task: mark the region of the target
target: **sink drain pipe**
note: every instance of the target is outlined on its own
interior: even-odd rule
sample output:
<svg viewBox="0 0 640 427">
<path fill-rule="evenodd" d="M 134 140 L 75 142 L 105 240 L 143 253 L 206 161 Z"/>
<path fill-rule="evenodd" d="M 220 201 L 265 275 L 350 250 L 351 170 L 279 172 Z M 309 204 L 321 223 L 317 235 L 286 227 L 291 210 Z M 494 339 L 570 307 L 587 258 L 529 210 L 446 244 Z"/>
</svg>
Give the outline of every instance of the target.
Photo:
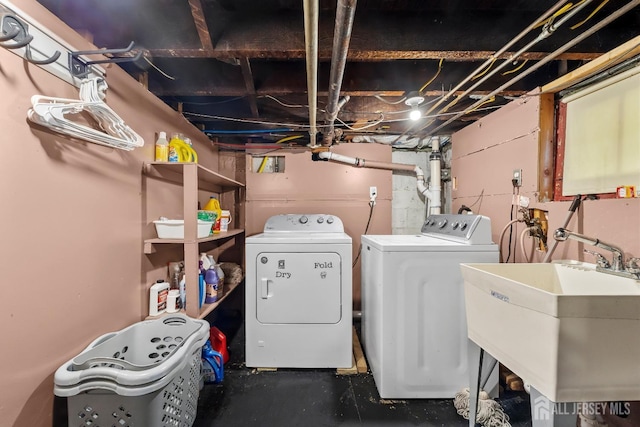
<svg viewBox="0 0 640 427">
<path fill-rule="evenodd" d="M 430 202 L 428 214 L 440 214 L 441 210 L 441 165 L 440 142 L 439 137 L 432 137 L 432 151 L 429 158 L 430 162 L 430 184 L 427 186 L 424 180 L 424 173 L 419 166 L 399 163 L 373 161 L 354 157 L 346 156 L 328 151 L 320 151 L 312 155 L 312 160 L 329 160 L 343 163 L 358 167 L 391 170 L 406 171 L 415 173 L 417 181 L 416 185 L 419 192 L 425 196 Z"/>
</svg>

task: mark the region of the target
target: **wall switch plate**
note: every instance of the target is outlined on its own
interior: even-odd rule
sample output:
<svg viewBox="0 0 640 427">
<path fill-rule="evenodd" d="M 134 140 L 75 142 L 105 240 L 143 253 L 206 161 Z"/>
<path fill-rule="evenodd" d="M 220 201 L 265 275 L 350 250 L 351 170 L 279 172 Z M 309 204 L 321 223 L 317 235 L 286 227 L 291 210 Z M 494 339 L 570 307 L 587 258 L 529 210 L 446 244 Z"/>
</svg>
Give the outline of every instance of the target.
<svg viewBox="0 0 640 427">
<path fill-rule="evenodd" d="M 514 169 L 513 171 L 512 182 L 515 187 L 519 187 L 522 186 L 522 169 Z"/>
</svg>

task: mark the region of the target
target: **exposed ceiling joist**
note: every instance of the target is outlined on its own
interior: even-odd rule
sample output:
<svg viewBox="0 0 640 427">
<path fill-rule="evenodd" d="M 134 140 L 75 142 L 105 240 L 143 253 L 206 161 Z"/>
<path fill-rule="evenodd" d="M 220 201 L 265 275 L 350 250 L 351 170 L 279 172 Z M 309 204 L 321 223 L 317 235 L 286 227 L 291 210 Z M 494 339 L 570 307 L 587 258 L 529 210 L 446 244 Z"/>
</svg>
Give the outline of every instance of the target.
<svg viewBox="0 0 640 427">
<path fill-rule="evenodd" d="M 350 49 L 347 55 L 347 59 L 353 61 L 378 61 L 401 60 L 437 60 L 444 59 L 448 61 L 479 61 L 492 57 L 493 51 L 434 51 L 420 50 L 408 51 L 356 50 Z M 148 51 L 155 58 L 199 58 L 226 59 L 243 57 L 254 58 L 283 60 L 292 59 L 305 59 L 305 49 L 285 50 L 265 50 L 231 49 L 216 48 L 215 50 L 190 49 L 152 49 Z M 572 60 L 577 61 L 594 59 L 600 55 L 599 53 L 587 52 L 569 52 L 558 56 L 557 60 Z M 539 60 L 546 56 L 547 52 L 526 52 L 520 55 L 520 59 Z M 331 56 L 331 50 L 319 50 L 319 60 L 329 60 Z M 505 52 L 497 57 L 497 59 L 509 59 L 515 52 Z"/>
<path fill-rule="evenodd" d="M 208 52 L 213 51 L 214 48 L 212 43 L 209 29 L 206 20 L 203 7 L 201 0 L 189 0 L 189 4 L 193 18 L 194 23 L 203 49 Z"/>
</svg>

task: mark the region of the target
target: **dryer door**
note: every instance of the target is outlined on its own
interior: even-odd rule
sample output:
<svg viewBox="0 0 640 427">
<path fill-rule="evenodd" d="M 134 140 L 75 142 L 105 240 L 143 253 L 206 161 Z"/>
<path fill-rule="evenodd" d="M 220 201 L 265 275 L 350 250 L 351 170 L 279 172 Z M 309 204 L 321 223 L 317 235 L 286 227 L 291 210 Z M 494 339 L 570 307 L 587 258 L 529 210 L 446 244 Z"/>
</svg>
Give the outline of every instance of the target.
<svg viewBox="0 0 640 427">
<path fill-rule="evenodd" d="M 294 253 L 280 252 L 276 253 L 262 252 L 256 258 L 256 314 L 258 322 L 268 324 L 335 324 L 341 320 L 341 287 L 342 283 L 341 270 L 341 256 L 336 253 Z"/>
</svg>

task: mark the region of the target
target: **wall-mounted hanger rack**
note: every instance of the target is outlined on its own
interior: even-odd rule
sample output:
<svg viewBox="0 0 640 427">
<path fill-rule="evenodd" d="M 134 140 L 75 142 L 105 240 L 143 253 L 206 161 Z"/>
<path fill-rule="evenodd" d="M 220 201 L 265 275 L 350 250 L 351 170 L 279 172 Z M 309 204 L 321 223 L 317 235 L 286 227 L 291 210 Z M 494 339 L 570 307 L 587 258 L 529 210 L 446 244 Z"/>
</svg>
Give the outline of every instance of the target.
<svg viewBox="0 0 640 427">
<path fill-rule="evenodd" d="M 70 52 L 69 57 L 69 62 L 71 65 L 76 64 L 83 64 L 86 66 L 104 63 L 114 63 L 136 61 L 140 59 L 143 53 L 142 50 L 138 51 L 134 56 L 112 56 L 112 55 L 132 52 L 134 45 L 133 41 L 125 48 L 105 49 L 93 50 L 89 50 Z M 89 73 L 81 71 L 79 67 L 69 66 L 74 77 L 82 78 Z M 96 60 L 84 60 L 79 57 L 81 56 L 97 54 L 108 56 L 106 59 Z"/>
<path fill-rule="evenodd" d="M 30 63 L 38 66 L 65 81 L 79 88 L 83 78 L 98 77 L 105 77 L 105 70 L 95 63 L 89 63 L 90 60 L 79 55 L 74 57 L 75 61 L 71 62 L 72 52 L 78 52 L 78 50 L 51 32 L 8 0 L 0 0 L 0 46 L 21 57 Z"/>
</svg>

